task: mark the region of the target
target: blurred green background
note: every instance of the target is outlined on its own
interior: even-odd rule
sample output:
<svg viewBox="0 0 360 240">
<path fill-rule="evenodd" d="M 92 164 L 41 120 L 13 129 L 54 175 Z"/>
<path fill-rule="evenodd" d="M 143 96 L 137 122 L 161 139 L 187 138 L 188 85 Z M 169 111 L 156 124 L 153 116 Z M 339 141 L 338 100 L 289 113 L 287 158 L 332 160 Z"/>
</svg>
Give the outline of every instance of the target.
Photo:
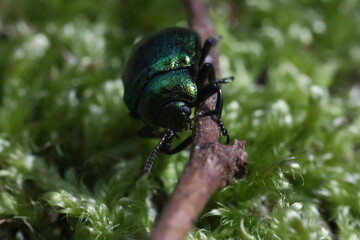
<svg viewBox="0 0 360 240">
<path fill-rule="evenodd" d="M 156 217 L 172 191 L 189 155 L 188 150 L 172 156 L 159 156 L 149 177 L 143 175 L 143 164 L 158 141 L 138 138 L 136 134 L 142 123 L 131 119 L 122 100 L 123 89 L 121 71 L 135 41 L 152 32 L 170 26 L 186 26 L 186 16 L 180 1 L 120 0 L 87 1 L 33 0 L 0 0 L 0 239 L 145 239 Z M 234 182 L 213 196 L 187 239 L 357 239 L 360 234 L 360 80 L 360 2 L 356 0 L 246 1 L 231 0 L 207 1 L 216 30 L 222 39 L 219 45 L 222 76 L 234 75 L 235 81 L 223 87 L 225 102 L 223 118 L 232 138 L 246 140 L 249 157 L 249 173 L 246 179 Z"/>
</svg>

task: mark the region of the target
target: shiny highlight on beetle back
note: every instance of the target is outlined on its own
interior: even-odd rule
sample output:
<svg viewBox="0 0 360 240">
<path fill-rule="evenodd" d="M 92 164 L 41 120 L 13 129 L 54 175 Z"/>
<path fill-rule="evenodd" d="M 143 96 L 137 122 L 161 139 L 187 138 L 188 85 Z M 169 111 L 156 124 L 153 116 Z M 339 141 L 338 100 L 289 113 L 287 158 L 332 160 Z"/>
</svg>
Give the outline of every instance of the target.
<svg viewBox="0 0 360 240">
<path fill-rule="evenodd" d="M 192 103 L 196 101 L 197 91 L 194 75 L 198 69 L 198 64 L 200 60 L 201 46 L 201 42 L 199 36 L 194 32 L 188 29 L 175 27 L 161 31 L 150 37 L 139 42 L 135 48 L 124 71 L 123 78 L 124 86 L 125 90 L 124 95 L 124 100 L 126 105 L 133 114 L 139 116 L 142 121 L 147 125 L 153 127 L 159 127 L 159 120 L 158 116 L 161 109 L 166 103 L 177 100 L 187 103 Z"/>
</svg>

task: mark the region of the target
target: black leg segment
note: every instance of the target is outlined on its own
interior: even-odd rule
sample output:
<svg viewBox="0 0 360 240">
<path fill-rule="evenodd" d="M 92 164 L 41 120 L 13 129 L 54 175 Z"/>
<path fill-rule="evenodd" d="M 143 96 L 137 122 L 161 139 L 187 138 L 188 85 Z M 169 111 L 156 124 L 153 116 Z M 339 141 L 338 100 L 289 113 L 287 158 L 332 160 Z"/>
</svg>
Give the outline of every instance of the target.
<svg viewBox="0 0 360 240">
<path fill-rule="evenodd" d="M 199 112 L 197 116 L 199 117 L 206 116 L 212 116 L 213 120 L 216 121 L 216 122 L 219 127 L 221 131 L 222 135 L 226 137 L 226 141 L 227 145 L 230 141 L 230 138 L 227 130 L 223 122 L 220 120 L 221 118 L 223 106 L 223 98 L 222 93 L 220 88 L 218 88 L 217 95 L 217 100 L 215 109 L 213 110 L 208 111 L 204 112 Z M 211 96 L 213 93 L 210 95 Z"/>
<path fill-rule="evenodd" d="M 217 100 L 216 105 L 214 110 L 203 112 L 198 113 L 197 117 L 206 116 L 212 116 L 212 117 L 219 127 L 221 131 L 221 134 L 227 138 L 226 143 L 229 143 L 230 140 L 228 132 L 223 122 L 220 120 L 221 118 L 223 107 L 223 97 L 221 89 L 219 84 L 227 83 L 234 78 L 230 77 L 218 79 L 215 78 L 215 73 L 213 65 L 209 63 L 205 63 L 201 69 L 199 73 L 197 81 L 197 85 L 199 88 L 198 99 L 197 97 L 196 105 L 204 101 L 217 92 Z M 208 78 L 209 84 L 203 85 L 203 84 Z"/>
<path fill-rule="evenodd" d="M 202 49 L 201 55 L 199 63 L 199 67 L 201 68 L 204 63 L 206 57 L 213 46 L 218 42 L 218 38 L 211 37 L 206 40 Z"/>
<path fill-rule="evenodd" d="M 192 135 L 188 137 L 182 142 L 177 146 L 174 148 L 170 150 L 171 149 L 168 149 L 164 151 L 161 151 L 168 155 L 177 153 L 183 150 L 191 144 L 192 140 Z"/>
<path fill-rule="evenodd" d="M 197 77 L 196 82 L 199 91 L 200 90 L 201 92 L 201 88 L 205 87 L 203 86 L 207 79 L 208 79 L 209 83 L 213 83 L 216 82 L 215 71 L 213 65 L 210 63 L 205 63 L 201 68 Z"/>
<path fill-rule="evenodd" d="M 228 83 L 235 78 L 232 76 L 230 76 L 223 78 L 216 79 L 215 75 L 215 71 L 213 65 L 210 63 L 205 63 L 200 70 L 197 78 L 196 81 L 197 86 L 200 91 L 205 86 L 203 86 L 207 79 L 208 79 L 209 83 L 224 84 Z"/>
</svg>

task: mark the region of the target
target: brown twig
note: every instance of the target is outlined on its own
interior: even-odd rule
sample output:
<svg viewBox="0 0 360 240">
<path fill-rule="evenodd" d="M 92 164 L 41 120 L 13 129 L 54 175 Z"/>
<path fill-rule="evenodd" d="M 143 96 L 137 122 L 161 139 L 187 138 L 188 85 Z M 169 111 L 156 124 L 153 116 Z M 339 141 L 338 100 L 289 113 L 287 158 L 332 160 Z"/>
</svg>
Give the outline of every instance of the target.
<svg viewBox="0 0 360 240">
<path fill-rule="evenodd" d="M 191 150 L 190 159 L 180 179 L 176 188 L 155 225 L 150 237 L 153 240 L 181 240 L 185 238 L 210 197 L 216 190 L 228 184 L 234 175 L 238 177 L 244 177 L 246 173 L 246 153 L 244 149 L 244 142 L 236 140 L 234 144 L 230 145 L 223 145 L 218 142 L 219 134 L 219 126 L 209 117 L 201 117 L 196 121 L 193 133 L 193 142 Z M 192 29 L 199 33 L 203 41 L 210 37 L 216 36 L 214 28 L 212 24 L 206 7 L 203 0 L 183 0 L 185 7 L 188 12 L 189 20 L 189 24 Z M 197 111 L 204 111 L 215 108 L 216 98 L 216 94 L 198 107 Z M 218 54 L 215 48 L 210 55 L 211 61 L 215 68 L 219 74 Z"/>
</svg>

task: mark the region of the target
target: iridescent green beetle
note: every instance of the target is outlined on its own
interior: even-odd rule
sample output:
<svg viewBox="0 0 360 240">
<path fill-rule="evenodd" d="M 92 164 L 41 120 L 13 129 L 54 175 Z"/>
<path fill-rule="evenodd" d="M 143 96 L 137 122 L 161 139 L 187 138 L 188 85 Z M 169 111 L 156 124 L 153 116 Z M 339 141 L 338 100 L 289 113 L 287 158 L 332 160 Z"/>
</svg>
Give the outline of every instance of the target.
<svg viewBox="0 0 360 240">
<path fill-rule="evenodd" d="M 220 128 L 223 135 L 227 137 L 227 144 L 229 140 L 229 136 L 223 123 L 220 119 L 222 111 L 223 101 L 221 90 L 219 84 L 228 82 L 232 77 L 221 79 L 216 79 L 213 65 L 209 63 L 203 63 L 211 47 L 217 43 L 217 38 L 208 38 L 202 48 L 199 34 L 185 28 L 174 27 L 163 30 L 142 41 L 136 45 L 126 66 L 122 77 L 124 84 L 124 101 L 133 116 L 139 118 L 144 122 L 145 127 L 138 132 L 142 137 L 161 137 L 160 142 L 155 148 L 145 164 L 145 173 L 150 171 L 154 160 L 159 151 L 169 154 L 179 152 L 191 143 L 191 136 L 172 150 L 171 143 L 177 131 L 192 129 L 191 108 L 195 107 L 216 92 L 218 96 L 215 110 L 198 113 L 198 116 L 212 116 Z M 207 78 L 210 83 L 204 84 Z M 163 127 L 165 131 L 158 130 Z"/>
</svg>

